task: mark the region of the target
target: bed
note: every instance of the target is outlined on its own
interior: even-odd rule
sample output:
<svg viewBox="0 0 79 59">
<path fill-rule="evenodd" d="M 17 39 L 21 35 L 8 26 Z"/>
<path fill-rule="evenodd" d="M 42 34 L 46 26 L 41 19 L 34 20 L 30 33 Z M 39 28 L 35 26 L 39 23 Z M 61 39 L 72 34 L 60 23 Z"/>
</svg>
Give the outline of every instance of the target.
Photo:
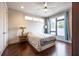
<svg viewBox="0 0 79 59">
<path fill-rule="evenodd" d="M 54 38 L 56 37 L 49 34 L 43 34 L 31 33 L 32 32 L 28 33 L 28 37 L 27 35 L 28 39 L 28 42 L 39 52 L 40 52 L 50 47 L 55 45 L 56 38 Z"/>
</svg>

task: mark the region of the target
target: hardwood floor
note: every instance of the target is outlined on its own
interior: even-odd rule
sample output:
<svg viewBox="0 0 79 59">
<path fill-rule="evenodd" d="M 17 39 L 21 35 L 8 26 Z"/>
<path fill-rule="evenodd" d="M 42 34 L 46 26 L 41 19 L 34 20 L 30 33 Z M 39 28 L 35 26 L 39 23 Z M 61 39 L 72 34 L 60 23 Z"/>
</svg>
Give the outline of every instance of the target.
<svg viewBox="0 0 79 59">
<path fill-rule="evenodd" d="M 12 44 L 7 47 L 3 53 L 2 56 L 70 56 L 71 54 L 71 44 L 59 41 L 56 41 L 56 45 L 49 48 L 41 52 L 40 53 L 35 50 L 29 43 L 25 42 L 24 43 Z"/>
</svg>

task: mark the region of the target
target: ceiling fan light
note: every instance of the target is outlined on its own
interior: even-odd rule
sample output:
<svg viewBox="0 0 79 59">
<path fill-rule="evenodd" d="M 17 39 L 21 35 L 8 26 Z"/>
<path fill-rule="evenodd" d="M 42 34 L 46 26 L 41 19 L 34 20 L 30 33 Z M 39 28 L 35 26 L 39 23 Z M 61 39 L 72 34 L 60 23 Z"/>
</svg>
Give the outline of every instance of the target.
<svg viewBox="0 0 79 59">
<path fill-rule="evenodd" d="M 46 8 L 44 10 L 46 13 L 48 9 Z"/>
</svg>

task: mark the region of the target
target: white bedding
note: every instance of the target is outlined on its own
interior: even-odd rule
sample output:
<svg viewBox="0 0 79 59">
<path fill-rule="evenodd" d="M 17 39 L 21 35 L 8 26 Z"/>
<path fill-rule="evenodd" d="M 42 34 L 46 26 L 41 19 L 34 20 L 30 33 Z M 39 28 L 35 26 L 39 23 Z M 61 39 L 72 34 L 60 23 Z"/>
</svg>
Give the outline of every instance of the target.
<svg viewBox="0 0 79 59">
<path fill-rule="evenodd" d="M 45 49 L 54 45 L 55 43 L 55 42 L 47 45 L 46 48 L 44 45 L 43 48 L 40 44 L 40 40 L 53 36 L 49 34 L 43 34 L 33 33 L 29 33 L 28 36 L 28 40 L 31 45 L 38 51 L 40 52 L 41 51 Z M 54 35 L 53 38 L 54 39 L 56 39 Z"/>
</svg>

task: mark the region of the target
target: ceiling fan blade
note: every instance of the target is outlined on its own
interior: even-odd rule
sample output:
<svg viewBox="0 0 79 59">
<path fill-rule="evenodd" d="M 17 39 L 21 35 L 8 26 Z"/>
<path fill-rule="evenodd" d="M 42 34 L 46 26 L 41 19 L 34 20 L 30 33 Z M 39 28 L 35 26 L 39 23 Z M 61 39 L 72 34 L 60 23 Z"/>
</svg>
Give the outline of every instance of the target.
<svg viewBox="0 0 79 59">
<path fill-rule="evenodd" d="M 47 2 L 45 2 L 44 5 L 44 7 L 47 7 Z"/>
<path fill-rule="evenodd" d="M 46 8 L 51 9 L 57 8 L 55 7 L 57 6 L 52 6 L 50 7 L 50 6 Z"/>
</svg>

